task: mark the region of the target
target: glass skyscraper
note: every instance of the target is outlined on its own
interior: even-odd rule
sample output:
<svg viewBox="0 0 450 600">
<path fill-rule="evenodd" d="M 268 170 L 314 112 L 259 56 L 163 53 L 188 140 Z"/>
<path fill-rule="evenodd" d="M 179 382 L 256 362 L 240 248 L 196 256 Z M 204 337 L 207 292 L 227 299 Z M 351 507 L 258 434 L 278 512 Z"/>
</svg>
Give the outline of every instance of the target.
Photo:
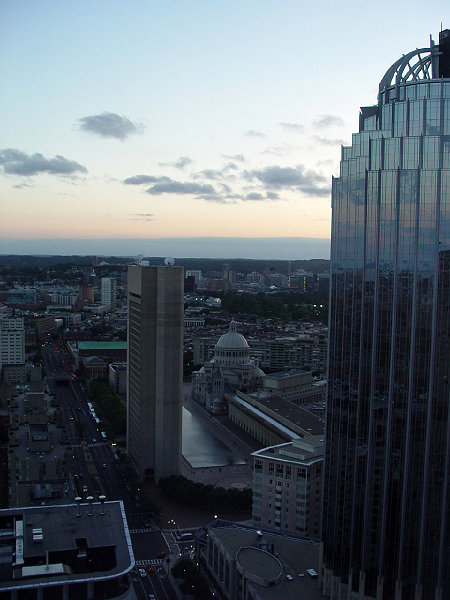
<svg viewBox="0 0 450 600">
<path fill-rule="evenodd" d="M 387 72 L 380 83 L 378 101 L 375 106 L 361 108 L 359 133 L 353 135 L 351 147 L 343 147 L 339 178 L 332 180 L 332 218 L 329 371 L 320 582 L 325 596 L 335 599 L 443 600 L 450 598 L 450 30 L 441 33 L 438 44 L 403 55 Z"/>
</svg>

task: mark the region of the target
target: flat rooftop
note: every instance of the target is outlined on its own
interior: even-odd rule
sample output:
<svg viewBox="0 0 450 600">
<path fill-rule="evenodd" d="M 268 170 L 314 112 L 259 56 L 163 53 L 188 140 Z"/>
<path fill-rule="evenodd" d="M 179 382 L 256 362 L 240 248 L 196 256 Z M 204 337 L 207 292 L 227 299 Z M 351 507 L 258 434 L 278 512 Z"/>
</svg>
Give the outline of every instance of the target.
<svg viewBox="0 0 450 600">
<path fill-rule="evenodd" d="M 78 341 L 78 350 L 109 350 L 113 349 L 122 350 L 127 350 L 127 341 Z"/>
<path fill-rule="evenodd" d="M 307 371 L 297 370 L 293 370 L 289 371 L 286 371 L 274 373 L 270 375 L 267 375 L 266 378 L 273 379 L 284 379 L 296 376 L 301 376 L 310 375 L 312 379 L 312 377 L 311 372 Z"/>
<path fill-rule="evenodd" d="M 256 530 L 233 527 L 229 528 L 219 528 L 213 527 L 209 531 L 218 538 L 231 556 L 235 557 L 242 548 L 256 548 L 267 552 L 267 562 L 273 556 L 281 563 L 284 575 L 289 575 L 293 578 L 290 582 L 285 576 L 279 585 L 267 588 L 263 586 L 252 583 L 257 590 L 258 596 L 264 600 L 285 600 L 291 598 L 314 600 L 324 599 L 322 593 L 318 588 L 318 578 L 311 578 L 306 571 L 311 568 L 319 572 L 319 543 L 307 541 L 261 531 L 262 535 L 258 534 Z M 253 572 L 264 578 L 267 563 L 262 560 L 252 565 Z"/>
<path fill-rule="evenodd" d="M 104 502 L 103 512 L 101 502 L 93 503 L 91 516 L 89 504 L 74 505 L 76 504 L 21 508 L 0 510 L 0 539 L 2 539 L 2 553 L 0 557 L 0 591 L 17 587 L 31 587 L 67 582 L 79 582 L 98 579 L 103 580 L 125 574 L 134 567 L 134 559 L 129 532 L 122 501 Z"/>
<path fill-rule="evenodd" d="M 325 423 L 323 419 L 315 415 L 302 406 L 299 406 L 275 394 L 265 391 L 261 391 L 249 394 L 237 393 L 234 397 L 235 401 L 244 404 L 248 410 L 275 424 L 282 429 L 287 427 L 281 424 L 281 419 L 284 419 L 296 427 L 288 433 L 294 438 L 301 437 L 297 433 L 299 429 L 304 431 L 311 435 L 324 435 Z M 255 402 L 255 406 L 252 406 L 251 401 Z"/>
</svg>

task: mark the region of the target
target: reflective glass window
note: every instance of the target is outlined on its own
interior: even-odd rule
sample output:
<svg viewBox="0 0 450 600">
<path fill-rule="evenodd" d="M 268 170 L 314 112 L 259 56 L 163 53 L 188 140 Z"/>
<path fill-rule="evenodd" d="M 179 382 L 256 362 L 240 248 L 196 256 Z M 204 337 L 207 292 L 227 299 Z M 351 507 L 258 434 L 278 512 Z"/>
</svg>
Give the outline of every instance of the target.
<svg viewBox="0 0 450 600">
<path fill-rule="evenodd" d="M 356 157 L 360 156 L 360 140 L 361 134 L 353 134 L 352 137 L 352 158 L 356 158 Z"/>
<path fill-rule="evenodd" d="M 381 152 L 382 142 L 381 138 L 376 140 L 372 140 L 371 145 L 371 159 L 370 170 L 377 170 L 381 168 Z"/>
<path fill-rule="evenodd" d="M 440 131 L 440 100 L 429 100 L 426 105 L 426 135 L 439 135 Z"/>
<path fill-rule="evenodd" d="M 374 115 L 364 120 L 364 130 L 366 131 L 375 130 L 376 128 L 376 116 Z"/>
<path fill-rule="evenodd" d="M 384 105 L 382 108 L 382 126 L 383 130 L 389 130 L 390 132 L 392 125 L 392 110 L 393 104 L 389 103 L 391 104 Z"/>
<path fill-rule="evenodd" d="M 423 142 L 423 169 L 435 169 L 439 168 L 439 137 L 424 137 Z"/>
<path fill-rule="evenodd" d="M 424 82 L 417 85 L 416 95 L 417 99 L 424 99 L 428 98 L 428 82 Z"/>
<path fill-rule="evenodd" d="M 443 152 L 442 151 L 443 157 L 443 169 L 450 169 L 450 136 L 442 136 Z"/>
<path fill-rule="evenodd" d="M 441 196 L 440 209 L 441 213 L 440 218 L 440 251 L 446 251 L 450 250 L 450 170 L 443 170 L 441 174 Z"/>
<path fill-rule="evenodd" d="M 430 83 L 430 98 L 440 98 L 441 96 L 441 84 L 439 83 Z"/>
<path fill-rule="evenodd" d="M 410 102 L 409 123 L 409 136 L 415 136 L 423 134 L 423 128 L 424 104 L 422 100 Z"/>
<path fill-rule="evenodd" d="M 442 133 L 445 135 L 450 135 L 450 99 L 446 99 L 442 102 L 444 102 L 443 113 L 443 129 Z"/>
<path fill-rule="evenodd" d="M 416 90 L 417 86 L 415 85 L 410 85 L 406 87 L 406 98 L 412 100 L 414 100 L 416 97 Z"/>
<path fill-rule="evenodd" d="M 397 138 L 390 139 L 386 139 L 384 149 L 384 169 L 395 169 L 399 167 L 400 157 L 400 140 Z"/>
<path fill-rule="evenodd" d="M 419 167 L 419 149 L 420 141 L 418 137 L 412 137 L 410 138 L 404 138 L 403 143 L 403 169 L 414 169 Z"/>
<path fill-rule="evenodd" d="M 348 160 L 352 155 L 352 148 L 350 147 L 342 147 L 342 161 Z"/>
<path fill-rule="evenodd" d="M 372 135 L 368 132 L 362 132 L 360 135 L 360 155 L 363 156 L 368 156 L 369 154 L 369 149 L 370 135 Z"/>
<path fill-rule="evenodd" d="M 395 105 L 394 111 L 394 136 L 398 137 L 407 135 L 406 129 L 407 121 L 407 104 L 403 102 L 400 102 Z"/>
</svg>

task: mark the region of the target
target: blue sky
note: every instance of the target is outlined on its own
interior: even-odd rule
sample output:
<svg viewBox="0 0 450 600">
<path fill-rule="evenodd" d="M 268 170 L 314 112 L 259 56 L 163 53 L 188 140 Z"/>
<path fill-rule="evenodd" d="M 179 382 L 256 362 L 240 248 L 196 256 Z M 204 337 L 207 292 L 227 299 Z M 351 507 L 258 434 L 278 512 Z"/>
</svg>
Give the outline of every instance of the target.
<svg viewBox="0 0 450 600">
<path fill-rule="evenodd" d="M 295 242 L 301 238 L 320 239 L 320 248 L 327 248 L 330 229 L 330 177 L 338 175 L 341 144 L 350 144 L 352 132 L 357 131 L 359 107 L 376 103 L 378 83 L 389 66 L 406 51 L 428 46 L 430 32 L 437 41 L 441 22 L 448 13 L 448 4 L 438 0 L 424 10 L 423 3 L 378 2 L 367 5 L 355 2 L 249 1 L 119 1 L 73 2 L 4 0 L 0 9 L 0 62 L 2 131 L 0 142 L 1 253 L 34 251 L 44 253 L 93 253 L 119 254 L 116 249 L 141 245 L 136 254 L 145 246 L 164 247 L 163 240 L 186 239 L 179 247 L 207 251 L 214 239 L 216 252 L 244 257 L 252 253 L 296 253 L 300 255 L 282 255 L 287 259 L 315 257 L 315 244 Z M 279 239 L 290 238 L 284 246 Z"/>
</svg>

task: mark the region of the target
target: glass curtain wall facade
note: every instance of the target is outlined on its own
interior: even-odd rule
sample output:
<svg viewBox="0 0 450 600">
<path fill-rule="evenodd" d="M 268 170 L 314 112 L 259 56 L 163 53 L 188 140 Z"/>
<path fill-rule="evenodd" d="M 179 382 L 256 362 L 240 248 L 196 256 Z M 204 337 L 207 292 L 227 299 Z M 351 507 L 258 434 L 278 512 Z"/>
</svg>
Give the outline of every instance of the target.
<svg viewBox="0 0 450 600">
<path fill-rule="evenodd" d="M 440 32 L 440 44 L 405 55 L 390 68 L 380 84 L 378 105 L 361 109 L 359 133 L 353 135 L 351 147 L 343 147 L 339 178 L 333 180 L 332 191 L 331 299 L 330 308 L 329 374 L 320 577 L 323 593 L 332 598 L 424 600 L 450 598 L 450 532 L 449 528 L 450 422 L 450 98 L 449 47 L 450 31 Z"/>
</svg>

